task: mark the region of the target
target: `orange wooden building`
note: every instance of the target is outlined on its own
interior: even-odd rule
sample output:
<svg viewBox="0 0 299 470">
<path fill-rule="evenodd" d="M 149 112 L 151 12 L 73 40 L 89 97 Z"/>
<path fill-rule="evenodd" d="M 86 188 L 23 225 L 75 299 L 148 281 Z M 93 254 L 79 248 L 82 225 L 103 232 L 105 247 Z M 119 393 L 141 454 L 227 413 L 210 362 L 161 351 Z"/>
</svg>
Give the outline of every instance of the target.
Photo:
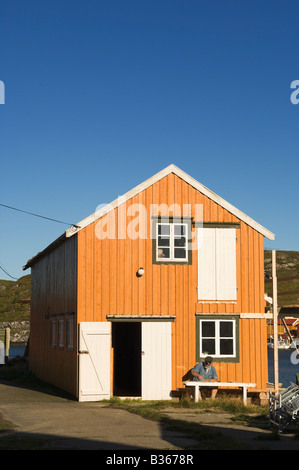
<svg viewBox="0 0 299 470">
<path fill-rule="evenodd" d="M 23 269 L 32 268 L 30 352 L 30 368 L 40 378 L 72 394 L 80 401 L 96 400 L 114 395 L 135 397 L 139 396 L 145 399 L 167 399 L 177 387 L 181 387 L 183 378 L 195 364 L 208 354 L 213 356 L 219 379 L 223 381 L 254 382 L 259 390 L 265 388 L 268 377 L 266 320 L 264 316 L 264 237 L 274 240 L 272 233 L 175 166 L 171 165 L 68 230 L 48 247 L 29 261 Z"/>
</svg>

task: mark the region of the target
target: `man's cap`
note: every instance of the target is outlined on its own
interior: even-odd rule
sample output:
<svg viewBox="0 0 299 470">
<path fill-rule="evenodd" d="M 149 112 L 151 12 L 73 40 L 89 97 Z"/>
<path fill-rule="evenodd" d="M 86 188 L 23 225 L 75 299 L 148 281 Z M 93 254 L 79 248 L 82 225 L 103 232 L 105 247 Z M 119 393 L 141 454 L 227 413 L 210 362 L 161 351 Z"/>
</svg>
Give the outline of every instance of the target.
<svg viewBox="0 0 299 470">
<path fill-rule="evenodd" d="M 207 364 L 211 364 L 213 362 L 213 358 L 211 356 L 207 356 L 205 359 L 204 363 Z"/>
</svg>

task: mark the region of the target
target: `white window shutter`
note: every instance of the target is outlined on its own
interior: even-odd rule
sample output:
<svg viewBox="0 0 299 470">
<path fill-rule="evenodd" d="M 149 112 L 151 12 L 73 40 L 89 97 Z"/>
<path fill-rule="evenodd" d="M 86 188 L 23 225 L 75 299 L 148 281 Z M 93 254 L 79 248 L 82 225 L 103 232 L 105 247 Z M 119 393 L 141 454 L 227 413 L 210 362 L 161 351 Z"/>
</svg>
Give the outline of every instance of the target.
<svg viewBox="0 0 299 470">
<path fill-rule="evenodd" d="M 217 300 L 237 300 L 236 275 L 236 229 L 228 228 L 222 228 L 220 229 L 216 229 L 216 276 Z"/>
<path fill-rule="evenodd" d="M 198 300 L 237 300 L 236 270 L 236 229 L 230 228 L 201 228 L 197 230 L 198 253 Z"/>
<path fill-rule="evenodd" d="M 200 228 L 197 233 L 198 253 L 198 300 L 216 300 L 216 281 L 215 283 L 216 275 L 216 228 Z"/>
</svg>

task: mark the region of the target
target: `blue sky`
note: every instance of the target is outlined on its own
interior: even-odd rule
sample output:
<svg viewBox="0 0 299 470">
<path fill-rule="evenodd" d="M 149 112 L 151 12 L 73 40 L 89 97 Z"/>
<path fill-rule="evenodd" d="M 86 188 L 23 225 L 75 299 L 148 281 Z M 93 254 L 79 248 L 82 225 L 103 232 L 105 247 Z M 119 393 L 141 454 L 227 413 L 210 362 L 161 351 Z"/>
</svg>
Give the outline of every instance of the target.
<svg viewBox="0 0 299 470">
<path fill-rule="evenodd" d="M 299 79 L 298 53 L 299 35 L 298 21 L 299 1 L 237 0 L 85 0 L 26 0 L 0 1 L 0 79 L 5 85 L 5 104 L 0 106 L 0 142 L 1 170 L 0 203 L 75 224 L 95 211 L 98 205 L 109 202 L 172 163 L 176 165 L 277 235 L 275 242 L 265 241 L 266 248 L 281 250 L 299 250 L 298 191 L 298 158 L 299 106 L 291 103 L 291 82 Z M 69 226 L 41 219 L 0 207 L 0 263 L 11 276 L 20 278 L 25 262 L 58 237 Z M 11 279 L 1 272 L 0 279 Z"/>
</svg>

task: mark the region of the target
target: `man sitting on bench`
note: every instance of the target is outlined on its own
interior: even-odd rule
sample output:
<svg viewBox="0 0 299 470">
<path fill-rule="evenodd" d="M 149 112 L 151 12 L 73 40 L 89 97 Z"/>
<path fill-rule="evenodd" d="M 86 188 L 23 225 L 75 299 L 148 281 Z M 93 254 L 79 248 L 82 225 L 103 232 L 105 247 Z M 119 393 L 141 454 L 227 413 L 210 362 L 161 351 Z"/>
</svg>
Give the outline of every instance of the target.
<svg viewBox="0 0 299 470">
<path fill-rule="evenodd" d="M 204 361 L 204 362 L 196 364 L 194 368 L 191 371 L 191 372 L 193 376 L 193 380 L 198 381 L 213 382 L 217 382 L 218 378 L 216 370 L 212 363 L 213 362 L 213 358 L 211 356 L 207 356 Z M 211 389 L 211 397 L 213 400 L 216 396 L 218 389 L 217 387 Z M 199 400 L 201 400 L 201 393 L 199 388 Z"/>
</svg>

